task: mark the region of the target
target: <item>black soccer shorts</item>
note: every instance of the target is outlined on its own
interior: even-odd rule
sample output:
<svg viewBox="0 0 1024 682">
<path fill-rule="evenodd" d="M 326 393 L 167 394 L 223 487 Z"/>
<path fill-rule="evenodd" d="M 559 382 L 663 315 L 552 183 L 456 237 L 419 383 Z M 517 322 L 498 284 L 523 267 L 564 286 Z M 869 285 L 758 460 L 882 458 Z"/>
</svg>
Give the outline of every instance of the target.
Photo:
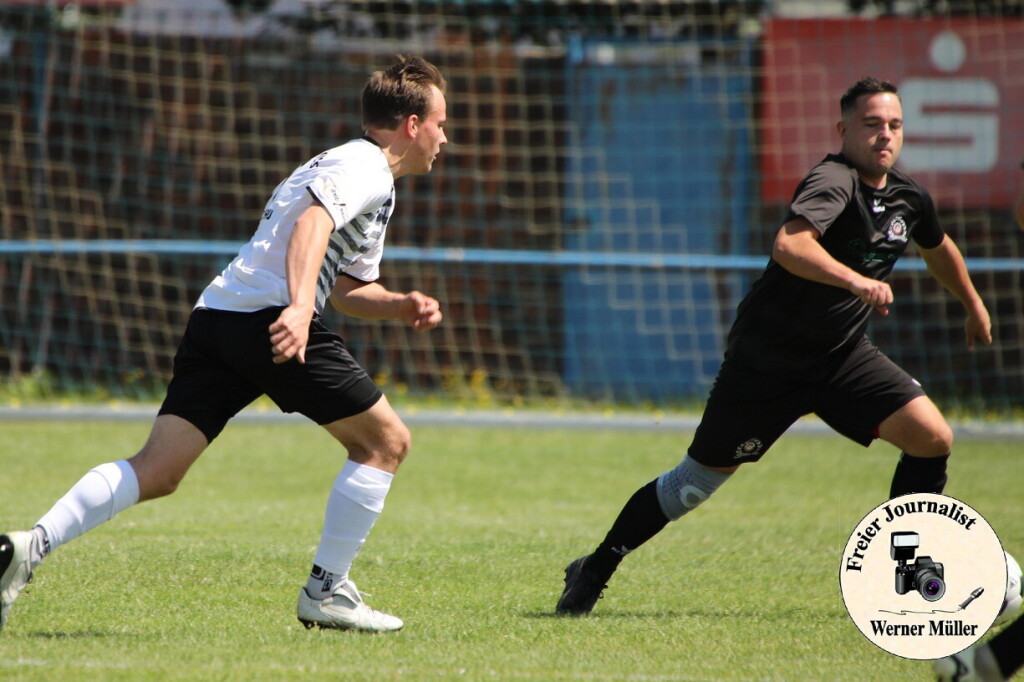
<svg viewBox="0 0 1024 682">
<path fill-rule="evenodd" d="M 316 315 L 311 322 L 304 364 L 295 359 L 280 364 L 274 363 L 269 328 L 284 308 L 275 307 L 248 313 L 198 308 L 191 314 L 185 333 L 174 359 L 173 376 L 159 414 L 173 414 L 193 423 L 211 443 L 232 417 L 262 394 L 268 395 L 283 412 L 299 412 L 321 425 L 364 412 L 380 399 L 382 392 L 353 358 L 341 337 L 330 331 Z"/>
<path fill-rule="evenodd" d="M 880 351 L 865 336 L 835 370 L 818 381 L 799 376 L 788 377 L 756 369 L 732 359 L 725 359 L 712 389 L 688 454 L 703 465 L 715 467 L 728 467 L 759 460 L 782 434 L 804 415 L 815 414 L 837 432 L 864 446 L 868 446 L 878 436 L 877 429 L 884 420 L 912 400 L 925 394 L 919 383 Z"/>
</svg>

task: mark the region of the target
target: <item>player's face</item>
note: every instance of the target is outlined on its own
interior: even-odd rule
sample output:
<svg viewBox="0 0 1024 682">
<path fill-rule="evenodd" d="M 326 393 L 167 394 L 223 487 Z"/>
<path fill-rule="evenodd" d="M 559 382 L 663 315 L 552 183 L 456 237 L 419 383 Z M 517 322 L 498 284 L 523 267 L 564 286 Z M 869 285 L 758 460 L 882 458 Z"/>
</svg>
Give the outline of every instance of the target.
<svg viewBox="0 0 1024 682">
<path fill-rule="evenodd" d="M 436 86 L 431 86 L 431 103 L 428 113 L 419 123 L 415 146 L 420 164 L 414 173 L 423 174 L 428 173 L 431 169 L 434 161 L 440 151 L 441 146 L 447 143 L 444 127 L 446 120 L 446 101 L 442 92 Z"/>
<path fill-rule="evenodd" d="M 838 127 L 842 140 L 842 152 L 855 165 L 864 181 L 877 187 L 884 187 L 886 175 L 896 162 L 903 144 L 902 108 L 898 96 L 892 93 L 880 93 L 861 97 L 856 108 L 839 122 Z"/>
</svg>

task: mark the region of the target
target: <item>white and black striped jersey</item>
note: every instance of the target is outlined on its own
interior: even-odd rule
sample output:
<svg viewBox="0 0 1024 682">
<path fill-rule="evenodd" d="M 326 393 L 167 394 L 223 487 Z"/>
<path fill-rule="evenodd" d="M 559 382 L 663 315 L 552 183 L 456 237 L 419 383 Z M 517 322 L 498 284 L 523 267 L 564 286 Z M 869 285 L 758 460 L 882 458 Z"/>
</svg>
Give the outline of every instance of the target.
<svg viewBox="0 0 1024 682">
<path fill-rule="evenodd" d="M 342 273 L 365 282 L 377 281 L 387 225 L 395 205 L 394 179 L 383 151 L 369 139 L 357 139 L 323 152 L 297 168 L 273 191 L 252 239 L 240 249 L 238 256 L 212 281 L 199 297 L 196 307 L 245 312 L 290 304 L 286 274 L 286 254 L 295 221 L 317 199 L 331 215 L 335 224 L 317 282 L 316 312 L 321 313 L 338 276 Z"/>
</svg>

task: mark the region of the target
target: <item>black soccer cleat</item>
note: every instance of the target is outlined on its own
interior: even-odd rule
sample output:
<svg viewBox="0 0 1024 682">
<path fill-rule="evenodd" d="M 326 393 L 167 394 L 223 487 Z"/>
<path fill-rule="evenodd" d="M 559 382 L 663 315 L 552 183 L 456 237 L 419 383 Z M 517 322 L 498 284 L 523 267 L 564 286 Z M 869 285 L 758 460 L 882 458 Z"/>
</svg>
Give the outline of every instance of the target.
<svg viewBox="0 0 1024 682">
<path fill-rule="evenodd" d="M 580 616 L 590 614 L 598 599 L 602 598 L 604 590 L 607 586 L 604 580 L 590 571 L 586 570 L 585 564 L 590 555 L 586 555 L 571 562 L 565 569 L 565 587 L 556 607 L 556 613 L 560 614 Z"/>
</svg>

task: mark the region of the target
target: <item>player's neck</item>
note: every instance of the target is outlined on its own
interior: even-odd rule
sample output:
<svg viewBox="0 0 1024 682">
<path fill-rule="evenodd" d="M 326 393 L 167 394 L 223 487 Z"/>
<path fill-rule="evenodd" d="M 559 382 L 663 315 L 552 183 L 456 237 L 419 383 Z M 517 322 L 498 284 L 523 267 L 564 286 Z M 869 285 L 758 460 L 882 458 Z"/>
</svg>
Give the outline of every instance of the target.
<svg viewBox="0 0 1024 682">
<path fill-rule="evenodd" d="M 378 146 L 384 154 L 394 179 L 397 179 L 408 173 L 405 169 L 404 157 L 409 145 L 403 145 L 401 139 L 391 131 L 374 130 L 365 132 L 362 138 Z"/>
<path fill-rule="evenodd" d="M 887 173 L 882 174 L 879 176 L 870 176 L 860 171 L 858 171 L 859 178 L 862 183 L 872 188 L 877 190 L 885 188 L 887 183 Z"/>
</svg>

